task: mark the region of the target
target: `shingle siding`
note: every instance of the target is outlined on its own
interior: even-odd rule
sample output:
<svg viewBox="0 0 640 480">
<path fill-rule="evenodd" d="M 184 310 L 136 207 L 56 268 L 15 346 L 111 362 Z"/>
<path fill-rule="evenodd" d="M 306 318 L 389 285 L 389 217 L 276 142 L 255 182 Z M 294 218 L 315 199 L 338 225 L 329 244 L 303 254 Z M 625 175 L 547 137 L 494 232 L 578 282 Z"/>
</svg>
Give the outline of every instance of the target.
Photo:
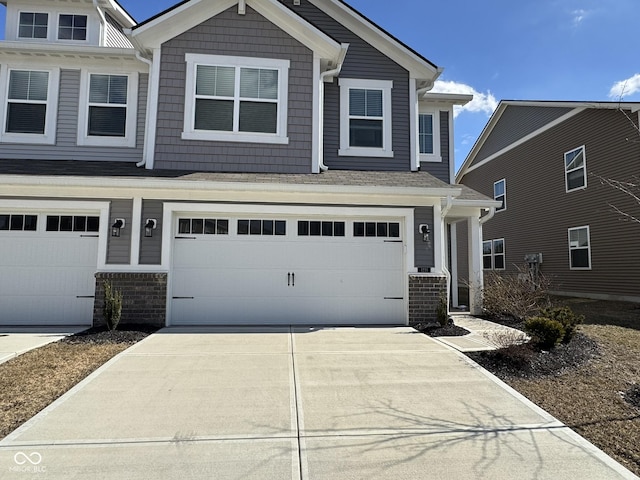
<svg viewBox="0 0 640 480">
<path fill-rule="evenodd" d="M 622 180 L 629 180 L 640 171 L 640 143 L 625 140 L 638 138 L 638 133 L 620 111 L 589 109 L 464 176 L 462 182 L 481 192 L 491 196 L 494 181 L 506 178 L 507 210 L 496 214 L 483 228 L 483 239 L 505 238 L 506 262 L 510 272 L 524 263 L 524 255 L 530 253 L 543 253 L 542 272 L 552 279 L 556 291 L 589 294 L 640 297 L 640 257 L 637 253 L 640 224 L 625 221 L 610 208 L 610 203 L 628 211 L 638 211 L 638 205 L 621 193 L 603 185 L 592 174 Z M 590 225 L 592 270 L 569 270 L 568 228 Z M 564 153 L 585 144 L 589 186 L 583 190 L 565 193 Z"/>
<path fill-rule="evenodd" d="M 559 107 L 550 107 L 508 106 L 497 123 L 492 132 L 490 138 L 488 138 L 471 165 L 475 165 L 490 156 L 541 128 L 553 121 L 570 112 L 573 108 Z"/>
<path fill-rule="evenodd" d="M 393 80 L 392 101 L 392 137 L 394 158 L 347 157 L 338 155 L 340 144 L 340 89 L 337 79 L 332 83 L 325 83 L 325 107 L 324 162 L 330 169 L 398 171 L 411 170 L 409 100 L 409 75 L 407 71 L 332 18 L 307 1 L 302 1 L 299 6 L 292 6 L 292 0 L 281 0 L 302 17 L 341 43 L 350 43 L 349 49 L 340 74 L 340 78 L 346 78 L 380 80 Z"/>
<path fill-rule="evenodd" d="M 125 148 L 82 146 L 77 146 L 80 81 L 81 75 L 80 70 L 62 69 L 60 76 L 59 105 L 58 107 L 56 145 L 10 144 L 0 144 L 0 157 L 7 159 L 44 160 L 67 160 L 139 162 L 143 157 L 143 151 L 148 79 L 148 74 L 139 74 L 138 104 L 137 139 L 135 148 Z"/>
<path fill-rule="evenodd" d="M 238 15 L 236 6 L 163 44 L 162 51 L 155 157 L 155 168 L 227 172 L 310 173 L 312 169 L 312 111 L 313 85 L 313 54 L 309 49 L 248 7 L 245 16 Z M 288 111 L 288 145 L 211 141 L 181 140 L 184 127 L 186 68 L 185 57 L 186 53 L 270 58 L 290 60 Z"/>
</svg>

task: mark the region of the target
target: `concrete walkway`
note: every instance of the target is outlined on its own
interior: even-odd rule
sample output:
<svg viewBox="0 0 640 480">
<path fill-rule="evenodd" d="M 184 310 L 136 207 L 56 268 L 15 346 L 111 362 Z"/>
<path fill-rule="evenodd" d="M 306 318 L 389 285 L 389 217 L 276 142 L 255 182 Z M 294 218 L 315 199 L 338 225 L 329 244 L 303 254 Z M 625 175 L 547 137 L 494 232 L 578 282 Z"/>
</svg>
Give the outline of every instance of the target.
<svg viewBox="0 0 640 480">
<path fill-rule="evenodd" d="M 115 358 L 0 443 L 0 479 L 23 479 L 26 473 L 42 473 L 41 479 L 203 479 L 282 480 L 433 479 L 628 479 L 636 477 L 567 428 L 456 351 L 409 328 L 169 328 L 151 336 Z"/>
<path fill-rule="evenodd" d="M 471 334 L 459 337 L 435 337 L 437 341 L 452 347 L 461 352 L 466 352 L 494 350 L 500 346 L 500 338 L 516 339 L 520 338 L 524 339 L 528 338 L 519 330 L 478 318 L 466 313 L 452 313 L 451 316 L 454 321 L 454 324 L 468 330 Z"/>
<path fill-rule="evenodd" d="M 89 328 L 85 326 L 57 327 L 8 327 L 0 326 L 0 364 L 28 351 L 59 340 L 67 336 Z"/>
</svg>

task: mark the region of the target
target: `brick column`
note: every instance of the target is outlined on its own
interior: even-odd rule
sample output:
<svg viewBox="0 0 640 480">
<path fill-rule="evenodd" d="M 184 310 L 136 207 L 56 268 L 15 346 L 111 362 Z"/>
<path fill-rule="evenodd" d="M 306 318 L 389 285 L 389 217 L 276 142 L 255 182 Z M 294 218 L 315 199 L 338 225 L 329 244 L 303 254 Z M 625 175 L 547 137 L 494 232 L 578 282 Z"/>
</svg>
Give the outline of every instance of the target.
<svg viewBox="0 0 640 480">
<path fill-rule="evenodd" d="M 412 326 L 421 323 L 437 322 L 437 318 L 436 314 L 441 295 L 446 294 L 446 277 L 437 275 L 421 275 L 409 275 L 409 325 Z"/>
<path fill-rule="evenodd" d="M 103 313 L 104 297 L 104 280 L 110 281 L 115 289 L 120 290 L 123 295 L 123 304 L 121 324 L 142 324 L 160 327 L 164 327 L 166 323 L 167 273 L 151 273 L 123 272 L 113 273 L 99 272 L 95 275 L 96 283 L 93 322 L 94 326 L 104 325 Z"/>
</svg>

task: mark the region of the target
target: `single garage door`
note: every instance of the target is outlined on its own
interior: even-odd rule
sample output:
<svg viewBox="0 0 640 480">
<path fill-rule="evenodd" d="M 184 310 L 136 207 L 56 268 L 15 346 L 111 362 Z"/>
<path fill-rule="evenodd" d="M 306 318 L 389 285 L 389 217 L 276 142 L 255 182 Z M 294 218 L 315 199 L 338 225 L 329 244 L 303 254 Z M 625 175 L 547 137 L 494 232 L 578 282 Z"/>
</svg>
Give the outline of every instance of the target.
<svg viewBox="0 0 640 480">
<path fill-rule="evenodd" d="M 99 216 L 81 215 L 15 214 L 0 214 L 0 325 L 88 325 L 92 323 L 98 243 Z"/>
<path fill-rule="evenodd" d="M 177 233 L 174 243 L 172 278 L 171 325 L 216 324 L 406 324 L 404 251 L 401 222 L 392 220 L 325 219 L 273 218 L 197 218 L 180 216 L 177 220 Z"/>
</svg>

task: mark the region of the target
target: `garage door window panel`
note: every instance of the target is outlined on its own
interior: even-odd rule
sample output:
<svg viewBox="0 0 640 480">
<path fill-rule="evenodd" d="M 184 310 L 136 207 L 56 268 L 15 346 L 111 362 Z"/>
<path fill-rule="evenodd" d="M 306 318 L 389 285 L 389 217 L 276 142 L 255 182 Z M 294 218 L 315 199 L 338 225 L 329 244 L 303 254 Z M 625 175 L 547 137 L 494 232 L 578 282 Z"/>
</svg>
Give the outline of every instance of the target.
<svg viewBox="0 0 640 480">
<path fill-rule="evenodd" d="M 321 221 L 298 221 L 298 236 L 312 236 L 335 237 L 345 237 L 345 222 Z"/>
<path fill-rule="evenodd" d="M 354 237 L 365 237 L 388 238 L 400 238 L 400 224 L 396 222 L 354 222 Z"/>
<path fill-rule="evenodd" d="M 0 231 L 37 231 L 37 215 L 8 214 L 2 214 L 0 217 Z"/>
<path fill-rule="evenodd" d="M 286 221 L 282 220 L 271 220 L 249 219 L 240 219 L 237 224 L 238 227 L 237 231 L 238 235 L 261 236 L 282 236 L 286 235 Z"/>
<path fill-rule="evenodd" d="M 178 234 L 197 235 L 227 235 L 228 231 L 229 219 L 196 218 L 178 218 Z"/>
<path fill-rule="evenodd" d="M 48 215 L 46 219 L 46 232 L 82 232 L 99 233 L 99 216 L 91 216 L 77 215 L 73 216 L 69 215 Z"/>
</svg>

